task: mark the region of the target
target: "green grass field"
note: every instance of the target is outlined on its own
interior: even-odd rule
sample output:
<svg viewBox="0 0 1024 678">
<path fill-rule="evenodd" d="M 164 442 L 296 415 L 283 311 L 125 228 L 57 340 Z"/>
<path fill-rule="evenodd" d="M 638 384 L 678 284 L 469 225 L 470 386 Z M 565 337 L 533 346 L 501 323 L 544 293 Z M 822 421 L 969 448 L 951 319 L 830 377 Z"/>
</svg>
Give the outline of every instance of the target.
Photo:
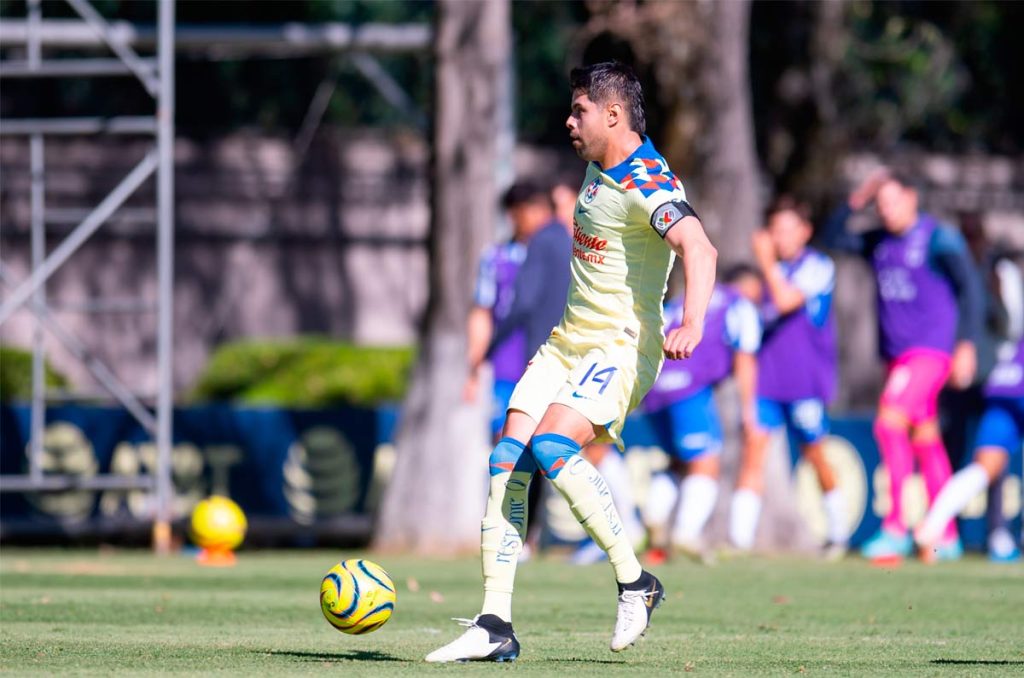
<svg viewBox="0 0 1024 678">
<path fill-rule="evenodd" d="M 879 570 L 856 560 L 834 565 L 798 560 L 735 560 L 708 569 L 680 562 L 658 569 L 668 589 L 668 601 L 658 612 L 647 638 L 638 647 L 617 656 L 606 649 L 615 611 L 615 591 L 607 564 L 578 569 L 549 559 L 521 566 L 514 619 L 524 653 L 515 665 L 426 665 L 420 660 L 429 651 L 461 631 L 449 618 L 474 615 L 480 602 L 478 561 L 423 561 L 407 558 L 379 558 L 399 585 L 396 616 L 377 633 L 358 637 L 343 636 L 326 624 L 317 606 L 320 576 L 345 554 L 325 551 L 243 552 L 236 568 L 208 570 L 181 556 L 159 559 L 140 551 L 26 550 L 5 547 L 0 554 L 0 670 L 10 674 L 211 673 L 234 675 L 328 674 L 350 676 L 515 673 L 519 675 L 591 674 L 650 675 L 678 672 L 718 675 L 1024 675 L 1024 567 L 991 565 L 977 558 L 940 568 L 909 564 L 895 570 Z"/>
</svg>

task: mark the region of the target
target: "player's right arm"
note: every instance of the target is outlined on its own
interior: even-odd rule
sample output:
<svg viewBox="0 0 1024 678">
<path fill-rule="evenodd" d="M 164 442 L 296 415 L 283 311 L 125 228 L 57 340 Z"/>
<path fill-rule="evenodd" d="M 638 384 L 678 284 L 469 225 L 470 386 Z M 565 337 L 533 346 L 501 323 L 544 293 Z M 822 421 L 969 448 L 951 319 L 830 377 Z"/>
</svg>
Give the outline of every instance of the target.
<svg viewBox="0 0 1024 678">
<path fill-rule="evenodd" d="M 682 259 L 685 279 L 684 314 L 681 326 L 669 332 L 664 343 L 664 354 L 671 359 L 689 358 L 702 338 L 706 310 L 714 288 L 717 257 L 717 251 L 708 239 L 700 221 L 695 215 L 689 214 L 676 223 L 664 234 L 665 243 Z"/>
<path fill-rule="evenodd" d="M 870 257 L 879 239 L 877 232 L 861 233 L 851 233 L 847 227 L 848 222 L 852 215 L 868 206 L 874 199 L 879 189 L 890 176 L 887 169 L 880 168 L 869 175 L 832 214 L 822 227 L 820 240 L 826 248 L 860 255 L 864 257 Z"/>
</svg>

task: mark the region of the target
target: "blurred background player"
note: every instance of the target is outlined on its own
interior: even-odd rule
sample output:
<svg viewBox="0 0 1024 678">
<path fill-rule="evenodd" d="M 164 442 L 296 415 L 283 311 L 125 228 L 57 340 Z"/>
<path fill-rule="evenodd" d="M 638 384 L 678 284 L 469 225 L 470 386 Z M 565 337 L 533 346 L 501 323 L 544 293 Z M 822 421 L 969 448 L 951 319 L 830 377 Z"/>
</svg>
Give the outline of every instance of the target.
<svg viewBox="0 0 1024 678">
<path fill-rule="evenodd" d="M 529 232 L 525 258 L 516 276 L 508 309 L 495 323 L 486 356 L 492 358 L 497 350 L 511 337 L 521 332 L 525 335 L 524 356 L 532 356 L 547 339 L 553 327 L 558 324 L 565 308 L 570 276 L 571 242 L 568 228 L 556 218 L 551 194 L 547 186 L 531 182 L 521 182 L 513 185 L 506 193 L 502 202 L 514 224 L 519 221 Z M 471 370 L 477 370 L 482 359 L 471 362 Z"/>
<path fill-rule="evenodd" d="M 845 499 L 825 455 L 823 441 L 829 430 L 827 406 L 835 394 L 837 371 L 837 355 L 832 303 L 835 281 L 835 265 L 829 257 L 808 246 L 813 234 L 809 207 L 789 196 L 780 196 L 766 211 L 766 226 L 753 234 L 753 250 L 765 282 L 765 298 L 761 307 L 764 336 L 758 360 L 756 423 L 749 412 L 751 436 L 745 449 L 736 490 L 731 503 L 729 534 L 731 544 L 744 551 L 752 548 L 760 515 L 764 460 L 772 432 L 783 426 L 799 439 L 802 454 L 816 472 L 823 494 L 823 506 L 827 522 L 825 549 L 829 558 L 844 555 L 848 536 Z"/>
<path fill-rule="evenodd" d="M 863 556 L 876 561 L 897 560 L 910 554 L 913 544 L 902 515 L 902 491 L 916 459 L 931 503 L 951 475 L 951 464 L 942 440 L 937 413 L 937 396 L 947 381 L 961 389 L 971 383 L 977 368 L 976 348 L 982 331 L 984 302 L 982 287 L 959 232 L 941 225 L 935 217 L 918 210 L 918 193 L 907 179 L 881 170 L 871 175 L 834 214 L 828 225 L 826 239 L 830 246 L 862 255 L 871 263 L 876 278 L 880 350 L 889 370 L 873 429 L 889 476 L 890 509 L 879 532 L 862 547 Z M 875 200 L 882 227 L 858 235 L 847 230 L 848 217 Z M 948 521 L 935 551 L 937 559 L 959 558 L 962 551 L 955 522 Z M 958 338 L 958 323 L 964 336 Z"/>
<path fill-rule="evenodd" d="M 646 556 L 653 565 L 666 559 L 670 545 L 690 556 L 705 560 L 708 556 L 700 537 L 717 501 L 723 433 L 712 389 L 732 372 L 736 379 L 743 416 L 745 438 L 749 437 L 756 407 L 757 352 L 761 341 L 761 325 L 756 305 L 762 300 L 762 281 L 758 269 L 742 263 L 727 271 L 722 284 L 716 284 L 705 319 L 705 337 L 689 361 L 671 361 L 666 364 L 643 404 L 662 447 L 671 457 L 670 467 L 652 478 L 644 511 L 645 522 L 650 536 L 650 548 Z M 678 327 L 684 312 L 682 296 L 669 300 L 665 308 L 667 330 Z"/>
<path fill-rule="evenodd" d="M 512 236 L 509 240 L 489 246 L 481 256 L 474 293 L 474 302 L 467 321 L 468 357 L 471 368 L 464 389 L 464 400 L 473 402 L 478 396 L 481 368 L 488 354 L 495 325 L 507 316 L 512 306 L 516 277 L 527 253 L 527 243 L 531 236 L 550 220 L 550 209 L 533 200 L 532 191 L 523 183 L 511 187 L 504 196 L 503 205 L 508 211 L 512 227 Z M 516 382 L 525 369 L 527 357 L 525 328 L 517 328 L 506 338 L 491 349 L 489 361 L 493 371 L 493 403 L 491 421 L 492 438 L 499 433 L 509 398 Z"/>
<path fill-rule="evenodd" d="M 1020 297 L 1024 288 L 1019 271 L 1006 250 L 988 237 L 981 214 L 977 212 L 961 212 L 957 220 L 972 260 L 981 278 L 984 295 L 984 324 L 977 348 L 977 370 L 974 380 L 965 388 L 947 388 L 942 391 L 939 402 L 943 439 L 953 467 L 957 469 L 973 449 L 973 439 L 978 424 L 986 408 L 985 385 L 995 365 L 997 349 L 1006 342 L 1021 335 L 1019 319 L 1024 315 Z M 1009 529 L 1003 509 L 1003 474 L 988 485 L 986 509 L 991 555 L 997 561 L 1002 559 Z M 963 327 L 958 327 L 958 336 L 964 336 Z M 960 326 L 967 315 L 961 313 Z"/>
<path fill-rule="evenodd" d="M 986 408 L 976 435 L 973 462 L 955 474 L 939 493 L 925 518 L 915 531 L 914 536 L 922 559 L 928 561 L 937 559 L 939 547 L 943 542 L 946 527 L 970 501 L 992 483 L 1000 479 L 1012 460 L 1019 459 L 1024 441 L 1024 338 L 1014 342 L 1007 342 L 1000 351 L 1001 355 L 985 386 Z M 995 532 L 990 540 L 990 559 L 1002 562 L 1015 562 L 1020 560 L 1021 552 L 1017 542 L 1004 527 Z"/>
</svg>

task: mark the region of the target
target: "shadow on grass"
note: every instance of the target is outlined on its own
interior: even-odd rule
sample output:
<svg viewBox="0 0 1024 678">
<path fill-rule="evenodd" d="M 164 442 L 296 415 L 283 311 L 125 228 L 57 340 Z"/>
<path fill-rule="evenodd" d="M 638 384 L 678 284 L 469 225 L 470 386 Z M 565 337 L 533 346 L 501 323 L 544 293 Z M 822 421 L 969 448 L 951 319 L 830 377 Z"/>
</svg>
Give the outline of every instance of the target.
<svg viewBox="0 0 1024 678">
<path fill-rule="evenodd" d="M 562 657 L 560 658 L 547 658 L 542 661 L 553 663 L 577 663 L 600 664 L 625 665 L 627 661 L 623 660 L 594 659 L 574 657 Z"/>
<path fill-rule="evenodd" d="M 259 654 L 294 658 L 302 661 L 311 662 L 356 661 L 378 661 L 409 662 L 409 660 L 400 658 L 386 653 L 374 650 L 360 650 L 333 652 L 313 652 L 278 650 L 256 650 Z"/>
<path fill-rule="evenodd" d="M 930 661 L 931 664 L 939 665 L 984 666 L 1024 666 L 1024 660 L 983 660 L 985 659 L 973 660 L 941 659 L 935 659 Z"/>
</svg>

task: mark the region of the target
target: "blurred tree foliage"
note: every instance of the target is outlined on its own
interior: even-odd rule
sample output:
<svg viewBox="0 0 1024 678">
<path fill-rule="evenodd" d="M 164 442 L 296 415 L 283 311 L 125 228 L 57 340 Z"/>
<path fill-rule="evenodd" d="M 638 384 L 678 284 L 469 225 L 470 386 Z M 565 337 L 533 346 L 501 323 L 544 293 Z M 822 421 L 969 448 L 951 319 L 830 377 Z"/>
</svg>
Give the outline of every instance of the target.
<svg viewBox="0 0 1024 678">
<path fill-rule="evenodd" d="M 32 391 L 32 351 L 3 345 L 0 349 L 0 401 L 4 402 L 15 401 L 26 401 L 31 399 Z M 66 388 L 68 384 L 67 377 L 53 369 L 49 362 L 45 362 L 45 382 L 48 388 Z"/>
<path fill-rule="evenodd" d="M 819 198 L 828 190 L 834 162 L 850 149 L 886 151 L 907 143 L 947 152 L 988 151 L 1013 155 L 1024 150 L 1024 87 L 1014 75 L 1016 63 L 1024 63 L 1024 43 L 1016 36 L 1024 18 L 1024 4 L 984 0 L 965 2 L 872 2 L 857 0 L 844 3 L 790 1 L 754 4 L 751 39 L 751 69 L 760 156 L 779 189 L 798 189 Z"/>
<path fill-rule="evenodd" d="M 255 340 L 227 343 L 219 347 L 200 376 L 191 396 L 192 401 L 226 400 L 255 404 L 267 404 L 295 407 L 316 407 L 340 403 L 368 406 L 401 399 L 405 392 L 415 352 L 407 347 L 375 347 L 357 346 L 315 337 L 306 337 L 292 340 Z"/>
</svg>

